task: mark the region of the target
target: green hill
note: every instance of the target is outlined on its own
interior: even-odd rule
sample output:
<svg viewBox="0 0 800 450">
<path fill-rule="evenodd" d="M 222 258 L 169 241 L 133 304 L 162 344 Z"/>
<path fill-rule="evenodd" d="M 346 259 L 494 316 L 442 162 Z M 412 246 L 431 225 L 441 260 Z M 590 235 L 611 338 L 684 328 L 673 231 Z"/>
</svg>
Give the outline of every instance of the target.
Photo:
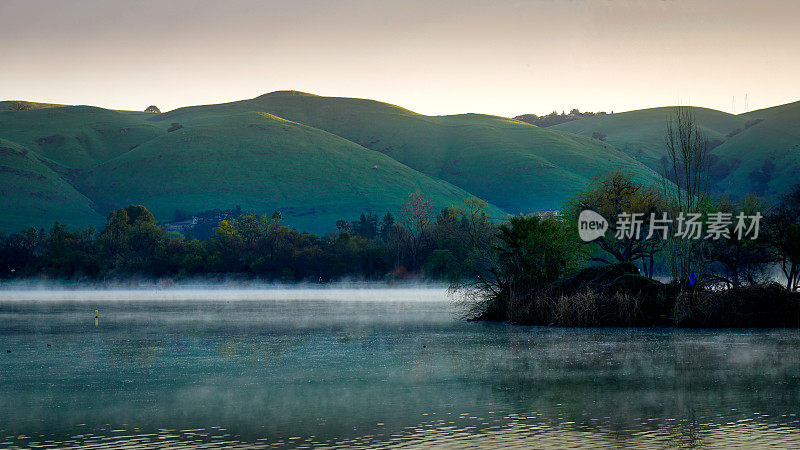
<svg viewBox="0 0 800 450">
<path fill-rule="evenodd" d="M 49 226 L 55 219 L 73 225 L 99 225 L 107 211 L 130 204 L 146 204 L 161 222 L 172 220 L 177 209 L 194 213 L 238 206 L 263 214 L 280 209 L 287 223 L 309 231 L 329 232 L 337 219 L 356 217 L 364 208 L 379 213 L 397 210 L 410 191 L 421 190 L 439 207 L 460 203 L 471 194 L 490 201 L 493 215 L 559 208 L 565 199 L 584 189 L 594 175 L 618 168 L 630 171 L 646 182 L 656 182 L 663 155 L 664 127 L 672 109 L 660 108 L 586 118 L 544 129 L 508 118 L 476 114 L 425 116 L 400 107 L 371 100 L 317 96 L 293 91 L 279 91 L 244 101 L 183 108 L 161 114 L 23 102 L 31 108 L 14 106 L 15 102 L 0 102 L 0 173 L 5 211 L 0 221 L 0 229 L 15 231 L 26 225 Z M 713 151 L 715 184 L 719 189 L 736 195 L 751 191 L 773 196 L 798 179 L 800 102 L 737 116 L 695 107 L 696 118 L 710 139 L 722 142 Z M 606 142 L 590 137 L 595 133 L 605 134 Z"/>
<path fill-rule="evenodd" d="M 434 179 L 411 169 L 383 155 L 326 132 L 264 113 L 251 112 L 225 115 L 202 125 L 189 125 L 151 140 L 120 156 L 79 174 L 75 181 L 80 190 L 95 200 L 101 211 L 133 203 L 145 204 L 160 220 L 171 219 L 177 209 L 197 212 L 217 207 L 231 208 L 238 204 L 244 209 L 265 213 L 280 209 L 287 222 L 301 229 L 318 232 L 330 231 L 337 219 L 356 217 L 361 210 L 369 209 L 379 213 L 397 210 L 411 191 L 419 190 L 427 194 L 438 207 L 461 203 L 470 194 L 443 181 Z M 501 211 L 493 209 L 494 215 L 502 215 Z"/>
<path fill-rule="evenodd" d="M 14 100 L 7 100 L 5 101 L 0 101 L 0 111 L 15 110 L 23 110 L 40 109 L 58 107 L 66 106 L 67 105 L 58 104 L 42 103 L 26 101 Z"/>
<path fill-rule="evenodd" d="M 758 119 L 762 120 L 732 137 L 712 152 L 718 159 L 716 185 L 719 190 L 737 196 L 751 192 L 768 197 L 772 197 L 785 193 L 789 187 L 800 182 L 800 101 L 788 104 L 748 113 L 743 115 L 750 120 Z"/>
<path fill-rule="evenodd" d="M 711 157 L 711 187 L 720 192 L 735 197 L 750 193 L 772 197 L 783 193 L 800 178 L 800 101 L 738 115 L 702 108 L 692 108 L 698 123 L 712 144 Z M 588 118 L 557 125 L 551 128 L 589 136 L 596 132 L 605 134 L 608 142 L 655 170 L 660 170 L 661 160 L 665 155 L 664 133 L 672 108 L 654 108 L 643 110 Z"/>
<path fill-rule="evenodd" d="M 212 123 L 225 115 L 235 112 L 261 111 L 328 131 L 370 149 L 377 150 L 410 167 L 458 186 L 510 212 L 559 208 L 566 198 L 584 188 L 594 175 L 615 168 L 624 168 L 637 174 L 644 180 L 653 181 L 655 174 L 625 154 L 605 143 L 560 131 L 540 128 L 511 119 L 475 114 L 448 116 L 426 116 L 392 105 L 371 100 L 317 96 L 294 91 L 278 91 L 249 100 L 230 103 L 182 108 L 152 117 L 152 121 L 175 122 L 187 125 Z"/>
<path fill-rule="evenodd" d="M 0 137 L 19 143 L 36 152 L 39 156 L 65 168 L 72 169 L 87 168 L 120 155 L 146 141 L 167 133 L 161 125 L 143 120 L 151 115 L 143 116 L 88 106 L 68 106 L 36 109 L 22 111 L 0 110 Z"/>
<path fill-rule="evenodd" d="M 606 135 L 604 140 L 658 173 L 662 171 L 662 159 L 665 155 L 665 128 L 675 107 L 660 107 L 620 113 L 597 116 L 576 120 L 556 125 L 549 128 L 590 137 L 595 133 Z M 710 141 L 714 141 L 718 144 L 725 140 L 727 134 L 736 129 L 744 126 L 748 119 L 743 117 L 711 109 L 694 107 L 692 109 L 698 123 Z"/>
<path fill-rule="evenodd" d="M 800 101 L 794 102 L 776 106 L 752 111 L 740 115 L 752 119 L 767 119 L 781 113 L 796 114 L 800 108 Z"/>
<path fill-rule="evenodd" d="M 35 154 L 22 146 L 0 138 L 0 208 L 3 212 L 0 216 L 0 230 L 17 231 L 24 226 L 51 227 L 56 220 L 79 226 L 96 226 L 102 223 L 104 218 L 92 209 L 90 200 L 77 191 L 56 173 L 37 159 Z"/>
</svg>

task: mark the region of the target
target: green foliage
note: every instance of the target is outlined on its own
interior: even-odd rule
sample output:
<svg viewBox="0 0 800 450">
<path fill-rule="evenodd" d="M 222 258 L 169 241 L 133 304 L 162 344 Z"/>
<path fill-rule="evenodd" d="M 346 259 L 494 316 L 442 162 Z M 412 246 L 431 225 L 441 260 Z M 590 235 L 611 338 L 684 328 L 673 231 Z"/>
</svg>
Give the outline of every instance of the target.
<svg viewBox="0 0 800 450">
<path fill-rule="evenodd" d="M 105 229 L 100 234 L 98 240 L 98 249 L 102 262 L 108 265 L 107 270 L 131 273 L 138 273 L 152 275 L 157 274 L 160 270 L 161 261 L 158 257 L 160 250 L 168 240 L 166 230 L 156 225 L 154 217 L 143 205 L 132 205 L 112 212 L 108 216 Z"/>
<path fill-rule="evenodd" d="M 62 224 L 56 223 L 52 230 L 44 239 L 42 260 L 46 263 L 46 271 L 58 278 L 71 278 L 83 276 L 95 277 L 100 271 L 100 262 L 97 255 L 92 250 L 94 230 L 88 229 L 78 232 L 71 232 Z"/>
<path fill-rule="evenodd" d="M 653 273 L 655 256 L 663 246 L 663 239 L 647 239 L 650 233 L 649 220 L 651 214 L 655 214 L 659 219 L 666 208 L 666 201 L 659 189 L 654 186 L 646 186 L 637 182 L 631 173 L 615 170 L 596 177 L 592 185 L 584 192 L 567 202 L 565 209 L 565 219 L 572 232 L 573 239 L 578 240 L 577 227 L 579 214 L 583 210 L 592 210 L 603 216 L 609 222 L 606 234 L 587 244 L 593 260 L 605 263 L 641 263 L 645 274 L 652 277 Z M 639 237 L 619 239 L 616 236 L 618 231 L 617 218 L 621 213 L 634 214 L 642 214 L 643 224 Z"/>
<path fill-rule="evenodd" d="M 498 237 L 501 243 L 497 246 L 500 270 L 507 274 L 510 290 L 517 296 L 536 291 L 575 270 L 581 261 L 579 249 L 564 223 L 554 217 L 520 216 L 509 217 L 509 223 L 500 224 Z"/>
<path fill-rule="evenodd" d="M 478 275 L 475 281 L 466 285 L 467 293 L 478 297 L 474 312 L 481 318 L 489 320 L 506 320 L 514 322 L 521 320 L 521 313 L 535 297 L 540 290 L 578 269 L 585 260 L 585 256 L 568 227 L 560 220 L 552 215 L 543 217 L 519 215 L 510 217 L 508 222 L 500 225 L 496 234 L 497 240 L 494 249 L 496 258 L 493 264 L 485 268 L 485 272 Z"/>
</svg>

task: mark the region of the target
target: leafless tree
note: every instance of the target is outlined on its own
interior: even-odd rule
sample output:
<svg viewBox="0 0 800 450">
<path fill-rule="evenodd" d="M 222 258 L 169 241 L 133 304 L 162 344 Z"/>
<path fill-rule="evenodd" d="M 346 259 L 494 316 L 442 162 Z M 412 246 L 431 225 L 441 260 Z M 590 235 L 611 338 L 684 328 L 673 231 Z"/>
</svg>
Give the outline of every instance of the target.
<svg viewBox="0 0 800 450">
<path fill-rule="evenodd" d="M 709 149 L 707 137 L 700 128 L 690 107 L 676 107 L 667 122 L 665 135 L 666 159 L 663 166 L 662 181 L 664 193 L 670 204 L 670 217 L 674 218 L 681 214 L 700 213 L 709 198 L 708 189 Z M 703 273 L 704 263 L 700 255 L 703 241 L 672 236 L 668 244 L 668 257 L 673 279 L 683 284 L 687 283 L 693 273 L 699 274 Z"/>
<path fill-rule="evenodd" d="M 421 246 L 429 236 L 433 221 L 433 209 L 431 201 L 419 191 L 409 194 L 407 199 L 402 205 L 399 216 L 399 222 L 404 232 L 406 244 L 411 260 L 411 269 L 415 271 L 418 267 L 417 259 Z"/>
</svg>

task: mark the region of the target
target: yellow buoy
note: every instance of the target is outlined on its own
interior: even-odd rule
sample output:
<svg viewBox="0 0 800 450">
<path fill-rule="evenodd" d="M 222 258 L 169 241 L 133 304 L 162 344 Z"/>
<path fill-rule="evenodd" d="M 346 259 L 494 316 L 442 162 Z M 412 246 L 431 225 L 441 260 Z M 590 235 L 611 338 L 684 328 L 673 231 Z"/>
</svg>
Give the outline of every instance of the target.
<svg viewBox="0 0 800 450">
<path fill-rule="evenodd" d="M 95 318 L 99 318 L 99 314 L 98 310 L 95 310 Z"/>
</svg>

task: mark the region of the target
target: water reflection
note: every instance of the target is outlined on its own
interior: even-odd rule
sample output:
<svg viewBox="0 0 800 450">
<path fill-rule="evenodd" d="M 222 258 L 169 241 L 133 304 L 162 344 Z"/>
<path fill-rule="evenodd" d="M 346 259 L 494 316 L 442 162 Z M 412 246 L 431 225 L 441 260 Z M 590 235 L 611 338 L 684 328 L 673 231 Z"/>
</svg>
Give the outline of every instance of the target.
<svg viewBox="0 0 800 450">
<path fill-rule="evenodd" d="M 789 330 L 722 331 L 655 329 L 563 329 L 463 322 L 450 302 L 420 301 L 418 292 L 407 302 L 395 292 L 389 300 L 345 302 L 338 291 L 334 302 L 295 291 L 296 298 L 202 301 L 100 301 L 0 301 L 0 342 L 13 352 L 0 355 L 0 447 L 37 445 L 139 447 L 186 443 L 235 446 L 324 444 L 334 447 L 434 444 L 525 447 L 560 447 L 576 444 L 646 447 L 760 445 L 798 446 L 800 425 L 800 333 Z M 96 328 L 89 313 L 96 308 L 103 312 L 102 325 Z"/>
</svg>

